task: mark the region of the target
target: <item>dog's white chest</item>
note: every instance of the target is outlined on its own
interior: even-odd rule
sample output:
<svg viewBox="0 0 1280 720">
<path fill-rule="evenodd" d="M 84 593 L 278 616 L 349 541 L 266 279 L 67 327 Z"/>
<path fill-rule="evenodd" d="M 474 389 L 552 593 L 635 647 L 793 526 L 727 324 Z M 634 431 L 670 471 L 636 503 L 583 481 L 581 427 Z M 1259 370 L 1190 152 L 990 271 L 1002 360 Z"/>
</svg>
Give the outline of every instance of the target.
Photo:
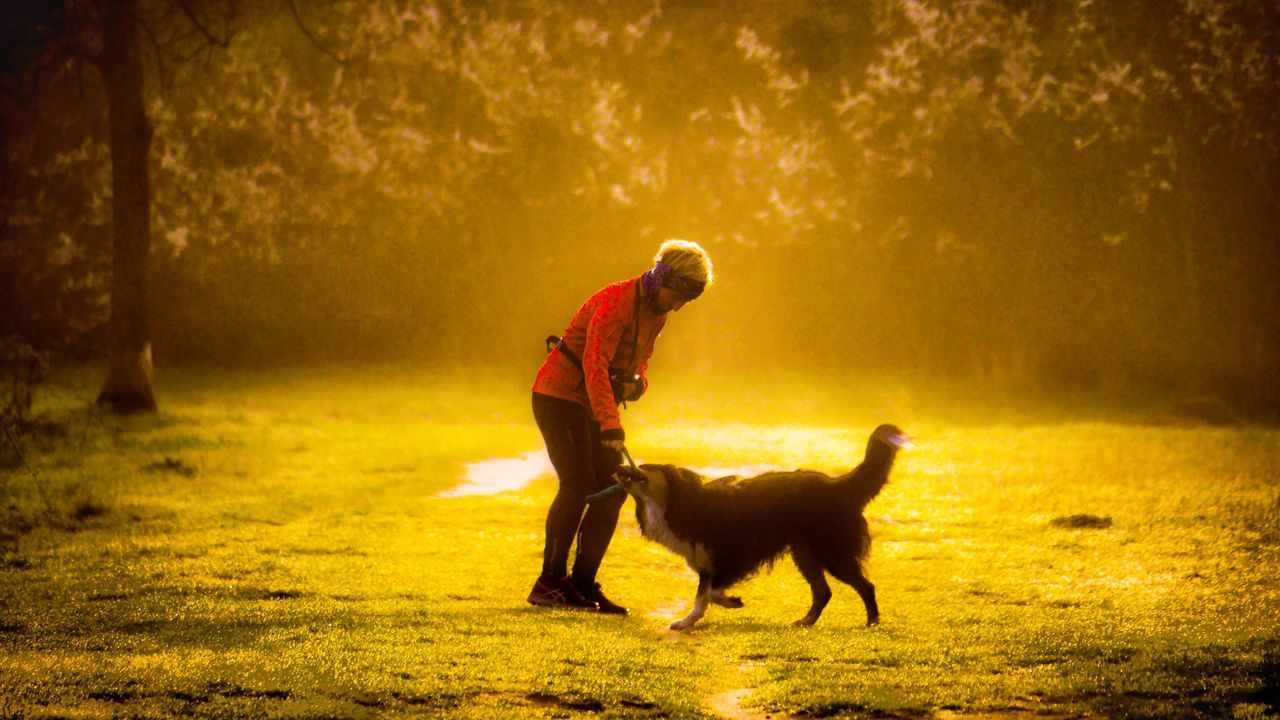
<svg viewBox="0 0 1280 720">
<path fill-rule="evenodd" d="M 691 568 L 696 572 L 710 572 L 712 568 L 711 554 L 702 543 L 693 543 L 678 536 L 667 524 L 664 511 L 651 500 L 646 498 L 644 502 L 645 511 L 644 516 L 645 522 L 641 529 L 644 535 L 650 539 L 663 545 L 680 556 L 684 557 Z"/>
</svg>

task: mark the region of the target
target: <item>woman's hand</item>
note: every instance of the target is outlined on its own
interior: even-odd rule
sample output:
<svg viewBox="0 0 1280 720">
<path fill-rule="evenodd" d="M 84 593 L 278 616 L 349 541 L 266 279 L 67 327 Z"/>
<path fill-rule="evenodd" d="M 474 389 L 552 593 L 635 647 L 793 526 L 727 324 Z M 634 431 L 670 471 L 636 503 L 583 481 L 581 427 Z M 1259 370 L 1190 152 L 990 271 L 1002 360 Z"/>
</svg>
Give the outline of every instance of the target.
<svg viewBox="0 0 1280 720">
<path fill-rule="evenodd" d="M 624 441 L 619 439 L 603 439 L 600 444 L 613 456 L 608 459 L 608 464 L 619 468 L 623 465 L 625 449 Z"/>
<path fill-rule="evenodd" d="M 619 373 L 611 373 L 610 378 L 610 383 L 615 402 L 620 403 L 638 400 L 644 393 L 646 389 L 644 382 L 639 375 L 624 376 Z"/>
<path fill-rule="evenodd" d="M 633 381 L 626 381 L 621 384 L 621 390 L 620 394 L 623 400 L 630 401 L 638 400 L 644 391 L 643 385 L 639 382 Z"/>
</svg>

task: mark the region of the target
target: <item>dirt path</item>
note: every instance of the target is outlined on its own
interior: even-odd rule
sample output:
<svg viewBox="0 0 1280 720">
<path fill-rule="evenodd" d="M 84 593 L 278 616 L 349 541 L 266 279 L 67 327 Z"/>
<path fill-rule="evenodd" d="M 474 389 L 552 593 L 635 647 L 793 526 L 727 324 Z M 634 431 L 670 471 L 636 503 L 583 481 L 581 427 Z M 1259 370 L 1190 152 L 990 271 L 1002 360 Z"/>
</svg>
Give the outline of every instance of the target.
<svg viewBox="0 0 1280 720">
<path fill-rule="evenodd" d="M 756 666 L 754 662 L 744 662 L 739 665 L 734 683 L 742 685 L 715 694 L 707 698 L 706 705 L 709 710 L 716 715 L 727 720 L 755 720 L 776 719 L 784 716 L 757 711 L 744 706 L 755 691 L 749 685 Z"/>
<path fill-rule="evenodd" d="M 774 717 L 773 715 L 759 713 L 743 707 L 743 702 L 753 694 L 753 690 L 749 688 L 735 688 L 710 697 L 707 702 L 708 708 L 718 716 L 730 720 L 761 720 Z"/>
<path fill-rule="evenodd" d="M 524 453 L 515 458 L 495 458 L 469 463 L 465 466 L 464 481 L 459 485 L 439 493 L 436 497 L 459 497 L 475 495 L 487 495 L 522 489 L 539 476 L 551 472 L 552 467 L 546 454 L 542 449 Z"/>
</svg>

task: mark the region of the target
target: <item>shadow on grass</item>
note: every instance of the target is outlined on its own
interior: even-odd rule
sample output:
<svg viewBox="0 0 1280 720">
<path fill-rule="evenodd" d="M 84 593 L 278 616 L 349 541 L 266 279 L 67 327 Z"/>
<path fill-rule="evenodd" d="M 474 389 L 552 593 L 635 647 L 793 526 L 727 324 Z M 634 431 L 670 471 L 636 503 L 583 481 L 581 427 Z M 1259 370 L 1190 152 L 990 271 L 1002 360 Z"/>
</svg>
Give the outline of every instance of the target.
<svg viewBox="0 0 1280 720">
<path fill-rule="evenodd" d="M 1273 717 L 1280 711 L 1280 636 L 1265 640 L 1256 640 L 1243 647 L 1235 648 L 1213 645 L 1203 647 L 1176 657 L 1162 656 L 1149 667 L 1134 668 L 1134 675 L 1142 679 L 1143 687 L 1132 687 L 1088 699 L 1088 703 L 1102 716 L 1136 718 Z"/>
<path fill-rule="evenodd" d="M 448 692 L 426 692 L 422 693 L 395 691 L 376 693 L 326 691 L 317 692 L 280 687 L 250 687 L 234 682 L 217 680 L 199 684 L 160 690 L 148 690 L 131 680 L 120 685 L 87 691 L 85 698 L 121 706 L 116 712 L 157 711 L 168 717 L 231 717 L 266 716 L 339 718 L 366 716 L 370 710 L 381 711 L 440 714 L 447 713 L 472 702 L 482 693 Z"/>
</svg>

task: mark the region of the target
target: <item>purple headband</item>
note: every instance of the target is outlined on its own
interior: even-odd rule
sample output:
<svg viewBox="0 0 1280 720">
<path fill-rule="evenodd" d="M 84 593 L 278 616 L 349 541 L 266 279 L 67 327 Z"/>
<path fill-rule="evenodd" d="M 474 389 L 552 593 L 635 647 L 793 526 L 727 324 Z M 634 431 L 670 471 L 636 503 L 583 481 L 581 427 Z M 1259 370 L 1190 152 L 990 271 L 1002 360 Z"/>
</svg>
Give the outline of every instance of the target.
<svg viewBox="0 0 1280 720">
<path fill-rule="evenodd" d="M 698 298 L 705 289 L 706 283 L 682 275 L 676 272 L 663 262 L 659 261 L 651 272 L 654 276 L 653 280 L 660 286 L 669 288 L 692 300 Z"/>
</svg>

